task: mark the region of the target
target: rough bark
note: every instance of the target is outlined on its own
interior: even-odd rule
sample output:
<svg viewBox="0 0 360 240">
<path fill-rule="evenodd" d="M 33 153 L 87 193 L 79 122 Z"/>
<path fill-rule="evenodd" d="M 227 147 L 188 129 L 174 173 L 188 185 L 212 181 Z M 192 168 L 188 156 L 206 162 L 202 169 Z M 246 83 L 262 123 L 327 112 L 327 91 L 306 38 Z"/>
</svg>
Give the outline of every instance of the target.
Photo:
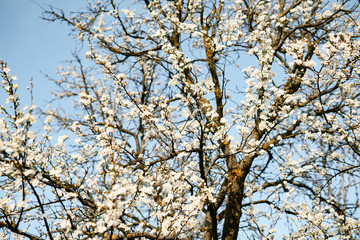
<svg viewBox="0 0 360 240">
<path fill-rule="evenodd" d="M 231 155 L 228 159 L 227 163 L 229 171 L 229 183 L 227 200 L 225 212 L 225 218 L 222 237 L 223 240 L 236 240 L 238 235 L 239 227 L 240 220 L 242 215 L 242 202 L 244 194 L 245 182 L 247 176 L 250 170 L 252 164 L 256 156 L 254 152 L 247 155 L 238 163 L 235 155 Z M 254 140 L 259 140 L 262 136 L 256 132 L 250 138 Z M 254 146 L 249 145 L 246 150 L 251 150 Z"/>
</svg>

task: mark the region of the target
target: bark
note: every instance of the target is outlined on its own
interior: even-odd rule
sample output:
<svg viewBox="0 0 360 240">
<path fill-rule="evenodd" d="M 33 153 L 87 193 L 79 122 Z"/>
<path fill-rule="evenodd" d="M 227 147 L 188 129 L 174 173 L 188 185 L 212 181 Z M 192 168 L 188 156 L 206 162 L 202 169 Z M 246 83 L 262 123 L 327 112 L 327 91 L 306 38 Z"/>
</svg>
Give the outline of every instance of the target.
<svg viewBox="0 0 360 240">
<path fill-rule="evenodd" d="M 211 215 L 210 210 L 207 210 L 205 216 L 205 228 L 206 230 L 204 235 L 203 240 L 209 240 L 213 239 L 213 234 L 211 229 L 212 223 Z"/>
<path fill-rule="evenodd" d="M 257 155 L 254 154 L 244 155 L 244 157 L 239 164 L 237 161 L 235 155 L 231 155 L 228 160 L 227 163 L 229 171 L 229 183 L 227 200 L 225 212 L 225 218 L 222 237 L 223 240 L 236 240 L 238 235 L 239 227 L 240 220 L 242 215 L 242 202 L 244 194 L 245 181 L 248 174 L 250 170 L 252 164 Z M 258 140 L 262 137 L 258 132 L 254 132 L 251 137 L 251 139 Z M 252 146 L 248 146 L 246 150 L 251 150 Z"/>
</svg>

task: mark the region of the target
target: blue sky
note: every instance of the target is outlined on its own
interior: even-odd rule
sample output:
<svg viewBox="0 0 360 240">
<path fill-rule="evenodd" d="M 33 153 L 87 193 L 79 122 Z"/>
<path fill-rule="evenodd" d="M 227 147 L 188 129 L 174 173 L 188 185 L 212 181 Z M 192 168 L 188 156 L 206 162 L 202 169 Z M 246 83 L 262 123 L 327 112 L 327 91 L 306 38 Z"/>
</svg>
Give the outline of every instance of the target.
<svg viewBox="0 0 360 240">
<path fill-rule="evenodd" d="M 30 102 L 25 90 L 29 83 L 29 81 L 32 77 L 35 86 L 34 91 L 34 103 L 39 106 L 43 105 L 45 101 L 50 99 L 51 95 L 49 93 L 53 86 L 44 75 L 44 73 L 55 76 L 57 66 L 63 64 L 65 60 L 73 59 L 71 54 L 76 48 L 76 41 L 69 36 L 70 28 L 64 24 L 57 22 L 48 22 L 41 19 L 42 10 L 40 6 L 46 7 L 46 4 L 63 9 L 67 12 L 71 11 L 75 11 L 87 5 L 85 0 L 4 0 L 0 0 L 0 27 L 1 31 L 0 40 L 0 58 L 7 62 L 11 70 L 10 74 L 18 76 L 19 89 L 19 93 L 23 96 L 22 101 L 27 106 Z M 0 92 L 0 104 L 2 104 L 4 99 Z"/>
</svg>

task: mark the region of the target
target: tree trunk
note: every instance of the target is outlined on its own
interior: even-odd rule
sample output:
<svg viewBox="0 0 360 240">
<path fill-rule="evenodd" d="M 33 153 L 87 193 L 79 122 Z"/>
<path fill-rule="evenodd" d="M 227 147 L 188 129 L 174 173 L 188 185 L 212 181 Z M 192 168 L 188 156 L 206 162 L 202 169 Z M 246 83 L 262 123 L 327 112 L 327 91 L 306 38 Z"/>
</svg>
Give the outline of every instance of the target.
<svg viewBox="0 0 360 240">
<path fill-rule="evenodd" d="M 205 218 L 205 222 L 204 226 L 206 229 L 206 231 L 204 235 L 203 240 L 211 240 L 213 239 L 212 228 L 212 222 L 211 215 L 209 209 L 206 211 Z"/>
<path fill-rule="evenodd" d="M 225 218 L 222 237 L 223 240 L 236 240 L 238 235 L 239 227 L 240 220 L 242 215 L 242 202 L 244 193 L 245 181 L 247 176 L 249 172 L 254 159 L 256 158 L 256 154 L 252 153 L 244 156 L 240 163 L 237 164 L 236 155 L 231 155 L 227 162 L 229 173 L 229 183 L 225 213 Z M 250 139 L 259 140 L 262 136 L 257 132 L 252 134 Z M 249 145 L 245 150 L 250 150 L 254 147 Z"/>
</svg>

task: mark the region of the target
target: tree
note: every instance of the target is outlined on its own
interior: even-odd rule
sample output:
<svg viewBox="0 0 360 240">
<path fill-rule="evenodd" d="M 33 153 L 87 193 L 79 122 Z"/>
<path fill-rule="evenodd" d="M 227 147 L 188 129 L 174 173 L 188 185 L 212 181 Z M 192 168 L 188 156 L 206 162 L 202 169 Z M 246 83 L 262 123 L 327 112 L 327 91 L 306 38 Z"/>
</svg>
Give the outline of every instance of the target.
<svg viewBox="0 0 360 240">
<path fill-rule="evenodd" d="M 55 97 L 64 108 L 43 109 L 36 114 L 35 106 L 21 107 L 20 98 L 16 93 L 17 86 L 6 63 L 1 61 L 3 91 L 8 94 L 7 102 L 1 107 L 0 132 L 0 222 L 2 238 L 35 239 L 218 239 L 306 239 L 355 239 L 360 237 L 359 185 L 360 163 L 360 128 L 359 3 L 345 0 L 332 1 L 310 0 L 210 0 L 138 1 L 128 7 L 124 1 L 105 0 L 89 3 L 87 9 L 69 15 L 60 10 L 49 7 L 44 13 L 43 19 L 67 23 L 86 51 L 86 60 L 77 55 L 67 68 L 60 67 L 57 78 L 51 79 L 60 87 Z M 43 130 L 36 130 L 35 121 L 44 115 Z M 67 98 L 74 101 L 74 109 L 70 109 Z"/>
</svg>

